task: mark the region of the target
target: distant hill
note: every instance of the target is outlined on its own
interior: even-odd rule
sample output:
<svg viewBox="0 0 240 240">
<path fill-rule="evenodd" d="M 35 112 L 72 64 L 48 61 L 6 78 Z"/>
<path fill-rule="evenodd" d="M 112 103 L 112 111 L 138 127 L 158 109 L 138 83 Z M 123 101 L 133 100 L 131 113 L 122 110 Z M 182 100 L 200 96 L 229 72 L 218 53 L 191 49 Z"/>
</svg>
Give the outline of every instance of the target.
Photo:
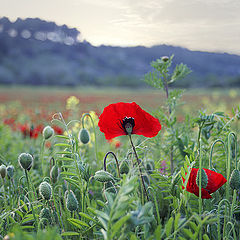
<svg viewBox="0 0 240 240">
<path fill-rule="evenodd" d="M 151 70 L 150 62 L 162 56 L 174 54 L 174 63 L 179 63 L 183 62 L 189 66 L 193 72 L 185 79 L 175 84 L 182 87 L 191 87 L 240 86 L 240 56 L 224 53 L 214 53 L 195 51 L 191 51 L 185 48 L 165 45 L 161 45 L 150 47 L 117 47 L 105 46 L 95 47 L 86 41 L 81 41 L 81 34 L 76 28 L 70 28 L 65 25 L 59 26 L 52 22 L 47 22 L 37 18 L 19 19 L 12 23 L 8 18 L 4 17 L 0 19 L 0 84 L 17 84 L 74 86 L 78 85 L 119 86 L 138 87 L 145 86 L 143 79 L 145 73 Z"/>
</svg>

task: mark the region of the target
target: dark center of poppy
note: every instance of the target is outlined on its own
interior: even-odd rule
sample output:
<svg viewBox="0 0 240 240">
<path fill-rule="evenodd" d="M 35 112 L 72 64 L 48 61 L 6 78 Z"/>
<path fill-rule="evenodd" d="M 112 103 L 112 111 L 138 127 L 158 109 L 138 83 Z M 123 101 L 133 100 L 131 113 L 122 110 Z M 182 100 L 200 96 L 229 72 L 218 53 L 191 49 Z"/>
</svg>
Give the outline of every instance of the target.
<svg viewBox="0 0 240 240">
<path fill-rule="evenodd" d="M 125 130 L 126 134 L 130 135 L 132 132 L 135 125 L 134 118 L 130 117 L 125 117 L 121 122 L 122 128 Z"/>
</svg>

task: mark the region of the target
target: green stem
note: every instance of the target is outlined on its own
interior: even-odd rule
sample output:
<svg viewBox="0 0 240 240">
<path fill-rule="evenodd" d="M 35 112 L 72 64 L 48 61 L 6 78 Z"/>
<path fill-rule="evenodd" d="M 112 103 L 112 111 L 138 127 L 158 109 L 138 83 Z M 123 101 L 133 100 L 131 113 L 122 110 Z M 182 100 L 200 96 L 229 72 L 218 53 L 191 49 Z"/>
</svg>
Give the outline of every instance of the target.
<svg viewBox="0 0 240 240">
<path fill-rule="evenodd" d="M 43 139 L 40 152 L 40 157 L 41 161 L 42 171 L 43 177 L 45 175 L 44 168 L 44 151 L 45 139 Z"/>
<path fill-rule="evenodd" d="M 213 143 L 210 150 L 209 166 L 209 169 L 213 169 L 212 158 L 214 146 L 219 142 L 223 144 L 224 146 L 224 150 L 225 148 L 225 143 L 220 139 L 218 139 L 214 142 Z"/>
<path fill-rule="evenodd" d="M 7 212 L 8 206 L 7 201 L 7 197 L 5 196 L 7 196 L 5 188 L 4 180 L 2 177 L 2 181 L 4 193 L 4 207 Z"/>
<path fill-rule="evenodd" d="M 114 152 L 108 151 L 110 152 L 107 152 L 104 158 L 104 170 L 106 171 L 107 170 L 106 161 L 109 154 L 113 155 L 117 166 L 118 177 L 120 178 L 120 173 L 119 164 L 116 156 Z"/>
<path fill-rule="evenodd" d="M 54 189 L 53 187 L 52 195 L 54 204 L 57 212 L 58 218 L 58 220 L 62 229 L 63 229 L 63 225 L 62 221 L 58 207 L 57 203 L 56 202 L 54 190 Z"/>
<path fill-rule="evenodd" d="M 199 183 L 198 181 L 199 187 L 199 215 L 201 219 L 202 217 L 202 192 L 201 194 L 202 186 L 202 164 L 201 147 L 201 133 L 204 122 L 200 127 L 199 125 L 198 141 L 197 139 L 198 143 L 199 157 Z M 201 240 L 202 238 L 202 228 L 200 225 L 200 229 L 199 238 Z"/>
<path fill-rule="evenodd" d="M 32 192 L 30 188 L 28 175 L 27 170 L 25 170 L 25 174 L 27 182 L 28 190 L 28 191 L 32 193 L 30 194 L 32 199 L 30 201 L 29 199 L 31 210 L 32 208 L 32 213 L 34 218 L 35 224 L 35 229 L 37 230 L 38 223 L 36 218 L 34 209 L 32 203 L 33 199 Z"/>
<path fill-rule="evenodd" d="M 85 113 L 82 118 L 82 125 L 84 129 L 84 119 L 87 115 L 90 119 L 93 127 L 94 135 L 94 140 L 95 154 L 96 161 L 98 162 L 98 152 L 97 147 L 96 132 L 95 125 L 91 115 L 89 113 Z"/>
<path fill-rule="evenodd" d="M 141 167 L 141 163 L 139 159 L 134 145 L 132 141 L 131 134 L 127 135 L 129 136 L 130 142 L 134 152 L 138 165 L 139 172 L 141 180 L 142 185 L 141 190 L 142 188 L 143 187 L 145 195 L 146 195 L 148 201 L 149 201 L 149 197 L 147 192 L 146 190 L 146 186 L 145 186 L 142 172 Z M 142 202 L 144 205 L 144 198 L 142 198 Z M 143 195 L 143 190 L 142 193 Z"/>
<path fill-rule="evenodd" d="M 220 232 L 221 227 L 220 218 L 221 214 L 220 212 L 222 204 L 225 202 L 227 203 L 229 210 L 230 208 L 230 204 L 228 200 L 227 199 L 223 199 L 219 202 L 218 207 L 218 212 L 217 221 L 217 225 L 218 239 L 224 239 L 222 238 L 221 237 L 221 230 Z M 225 216 L 227 213 L 226 214 L 227 208 L 228 207 L 225 207 L 224 222 L 225 225 Z M 224 224 L 223 233 L 223 237 L 225 234 L 225 226 Z"/>
<path fill-rule="evenodd" d="M 154 202 L 157 214 L 157 224 L 160 225 L 161 221 L 160 217 L 159 210 L 157 202 L 157 200 L 155 192 L 151 186 L 150 185 L 147 189 L 149 192 L 149 189 L 152 193 L 154 198 Z"/>
</svg>

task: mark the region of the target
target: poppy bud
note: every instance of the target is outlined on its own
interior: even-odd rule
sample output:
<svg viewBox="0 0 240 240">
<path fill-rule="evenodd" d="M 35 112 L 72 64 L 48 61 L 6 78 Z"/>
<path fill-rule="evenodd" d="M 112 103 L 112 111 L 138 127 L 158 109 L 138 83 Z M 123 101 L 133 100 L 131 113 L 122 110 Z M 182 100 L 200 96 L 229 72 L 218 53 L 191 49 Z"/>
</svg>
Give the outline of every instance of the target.
<svg viewBox="0 0 240 240">
<path fill-rule="evenodd" d="M 10 166 L 8 166 L 6 170 L 7 170 L 7 174 L 9 179 L 11 179 L 13 177 L 14 173 L 14 168 L 11 164 Z"/>
<path fill-rule="evenodd" d="M 120 173 L 123 174 L 128 174 L 129 170 L 129 168 L 128 164 L 126 160 L 125 160 L 121 162 L 120 167 Z"/>
<path fill-rule="evenodd" d="M 239 190 L 240 188 L 240 171 L 236 169 L 234 169 L 232 173 L 229 181 L 230 185 L 230 187 L 234 190 Z"/>
<path fill-rule="evenodd" d="M 201 169 L 201 188 L 206 188 L 208 183 L 208 177 L 204 169 Z M 200 175 L 199 169 L 197 173 L 196 183 L 199 188 L 199 173 Z"/>
<path fill-rule="evenodd" d="M 107 182 L 105 185 L 106 192 L 107 191 L 112 193 L 116 193 L 117 192 L 115 187 L 113 183 L 111 182 Z"/>
<path fill-rule="evenodd" d="M 169 58 L 168 56 L 164 56 L 160 59 L 164 62 L 166 62 L 170 59 Z"/>
<path fill-rule="evenodd" d="M 41 183 L 39 187 L 39 192 L 42 198 L 46 200 L 50 200 L 50 199 L 52 195 L 52 190 L 51 185 L 47 182 L 45 181 Z"/>
<path fill-rule="evenodd" d="M 59 174 L 58 170 L 58 166 L 56 165 L 54 165 L 51 170 L 50 173 L 50 177 L 53 183 L 56 183 L 58 179 Z"/>
<path fill-rule="evenodd" d="M 52 127 L 48 126 L 46 126 L 43 130 L 43 136 L 45 140 L 46 140 L 52 137 L 54 133 L 54 129 Z"/>
<path fill-rule="evenodd" d="M 106 182 L 113 181 L 114 179 L 114 177 L 109 172 L 102 170 L 100 170 L 96 172 L 94 176 L 94 179 L 100 182 Z"/>
<path fill-rule="evenodd" d="M 40 220 L 44 218 L 46 218 L 50 224 L 52 222 L 51 217 L 51 213 L 49 209 L 50 208 L 43 208 L 41 211 L 39 216 Z"/>
<path fill-rule="evenodd" d="M 78 136 L 79 140 L 80 141 L 84 144 L 87 144 L 89 142 L 90 138 L 90 137 L 89 133 L 87 129 L 83 128 L 84 129 L 81 129 L 79 133 L 79 138 Z"/>
<path fill-rule="evenodd" d="M 76 211 L 78 208 L 78 200 L 77 200 L 75 195 L 71 189 L 70 191 L 66 191 L 65 193 L 66 205 L 67 209 L 71 212 Z"/>
<path fill-rule="evenodd" d="M 19 164 L 22 169 L 27 170 L 29 171 L 31 168 L 33 163 L 33 159 L 32 155 L 31 155 L 28 153 L 21 153 L 18 158 L 18 160 Z"/>
<path fill-rule="evenodd" d="M 0 167 L 0 174 L 3 179 L 5 178 L 7 172 L 6 167 L 6 166 L 2 164 Z"/>
</svg>

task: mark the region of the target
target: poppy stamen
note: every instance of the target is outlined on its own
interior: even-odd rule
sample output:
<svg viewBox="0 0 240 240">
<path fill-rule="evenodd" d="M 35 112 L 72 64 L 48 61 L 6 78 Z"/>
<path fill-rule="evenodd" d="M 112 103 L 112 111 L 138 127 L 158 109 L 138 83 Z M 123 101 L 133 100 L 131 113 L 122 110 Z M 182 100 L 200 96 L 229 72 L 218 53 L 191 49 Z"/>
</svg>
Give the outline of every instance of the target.
<svg viewBox="0 0 240 240">
<path fill-rule="evenodd" d="M 135 125 L 134 118 L 132 117 L 124 117 L 124 118 L 121 123 L 122 127 L 126 133 L 127 135 L 131 135 L 134 127 Z"/>
</svg>

